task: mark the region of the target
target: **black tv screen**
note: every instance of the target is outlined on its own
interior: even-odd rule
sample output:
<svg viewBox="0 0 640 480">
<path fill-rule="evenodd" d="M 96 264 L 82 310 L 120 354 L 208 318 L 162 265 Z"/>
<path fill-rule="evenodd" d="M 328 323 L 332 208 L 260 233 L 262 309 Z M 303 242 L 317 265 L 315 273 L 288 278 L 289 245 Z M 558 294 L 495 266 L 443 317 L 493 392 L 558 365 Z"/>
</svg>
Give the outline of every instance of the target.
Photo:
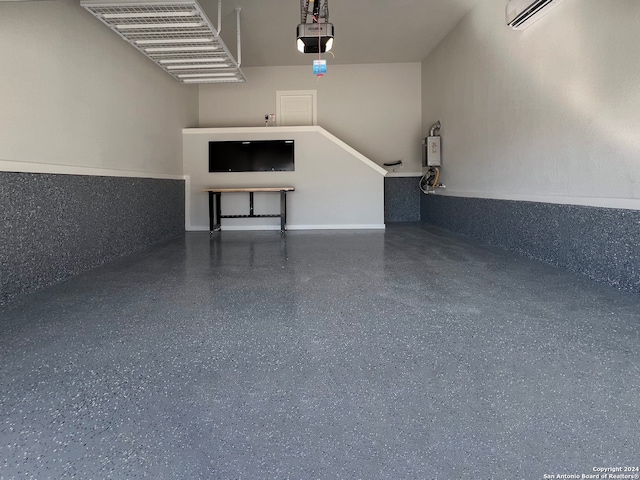
<svg viewBox="0 0 640 480">
<path fill-rule="evenodd" d="M 294 171 L 294 140 L 263 140 L 251 141 L 219 141 L 209 142 L 209 172 L 253 172 L 276 171 Z"/>
</svg>

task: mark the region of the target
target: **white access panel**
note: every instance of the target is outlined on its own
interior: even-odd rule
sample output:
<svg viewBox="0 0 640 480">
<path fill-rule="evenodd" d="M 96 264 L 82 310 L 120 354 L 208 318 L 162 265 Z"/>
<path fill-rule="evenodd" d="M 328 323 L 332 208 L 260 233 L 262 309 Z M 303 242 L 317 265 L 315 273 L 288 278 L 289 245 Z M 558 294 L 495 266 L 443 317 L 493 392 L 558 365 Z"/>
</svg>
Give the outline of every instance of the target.
<svg viewBox="0 0 640 480">
<path fill-rule="evenodd" d="M 316 98 L 316 90 L 311 91 L 278 91 L 276 101 L 276 121 L 278 126 L 309 126 L 317 124 L 317 116 L 316 111 L 317 107 Z"/>
</svg>

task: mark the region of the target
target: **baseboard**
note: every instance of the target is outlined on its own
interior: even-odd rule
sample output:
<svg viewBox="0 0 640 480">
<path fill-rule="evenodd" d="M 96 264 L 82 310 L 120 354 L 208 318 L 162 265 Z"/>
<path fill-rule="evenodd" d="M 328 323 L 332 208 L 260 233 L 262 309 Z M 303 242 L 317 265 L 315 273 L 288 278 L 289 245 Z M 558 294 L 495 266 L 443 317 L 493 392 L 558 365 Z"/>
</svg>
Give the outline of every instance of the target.
<svg viewBox="0 0 640 480">
<path fill-rule="evenodd" d="M 354 225 L 287 225 L 287 230 L 293 231 L 298 230 L 365 230 L 369 229 L 374 230 L 385 230 L 385 224 L 356 224 Z M 279 231 L 279 225 L 257 225 L 255 226 L 222 226 L 221 231 Z M 186 231 L 194 232 L 209 231 L 209 226 L 191 226 L 186 229 Z"/>
<path fill-rule="evenodd" d="M 289 230 L 360 230 L 373 229 L 377 230 L 380 229 L 385 230 L 385 224 L 345 224 L 343 225 L 288 225 L 287 228 Z"/>
</svg>

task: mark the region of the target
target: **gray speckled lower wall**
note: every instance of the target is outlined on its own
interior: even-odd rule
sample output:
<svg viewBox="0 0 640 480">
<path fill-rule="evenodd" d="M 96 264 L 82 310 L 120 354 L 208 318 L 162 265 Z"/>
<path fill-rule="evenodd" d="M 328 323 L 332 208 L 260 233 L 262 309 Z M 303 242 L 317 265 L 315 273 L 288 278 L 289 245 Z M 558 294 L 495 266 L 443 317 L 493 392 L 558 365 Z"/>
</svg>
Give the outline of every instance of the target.
<svg viewBox="0 0 640 480">
<path fill-rule="evenodd" d="M 19 296 L 53 284 L 118 257 L 140 249 L 159 241 L 184 234 L 184 182 L 180 180 L 0 172 L 0 306 L 7 303 Z"/>
<path fill-rule="evenodd" d="M 421 197 L 421 222 L 432 224 L 545 262 L 563 267 L 625 290 L 640 292 L 640 211 L 543 203 L 430 195 Z"/>
<path fill-rule="evenodd" d="M 384 213 L 385 223 L 394 222 L 416 222 L 420 220 L 420 200 L 419 177 L 385 177 L 384 185 L 385 189 L 384 197 L 385 211 Z"/>
</svg>

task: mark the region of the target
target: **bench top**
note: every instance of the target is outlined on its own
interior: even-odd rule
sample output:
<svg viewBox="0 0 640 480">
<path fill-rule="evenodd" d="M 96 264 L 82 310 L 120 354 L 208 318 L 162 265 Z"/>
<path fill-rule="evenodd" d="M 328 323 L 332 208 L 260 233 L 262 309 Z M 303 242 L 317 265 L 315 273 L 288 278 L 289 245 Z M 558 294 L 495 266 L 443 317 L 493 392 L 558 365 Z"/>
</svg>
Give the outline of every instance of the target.
<svg viewBox="0 0 640 480">
<path fill-rule="evenodd" d="M 286 187 L 236 187 L 214 188 L 206 188 L 201 191 L 207 192 L 222 193 L 245 192 L 273 192 L 290 191 L 294 191 L 296 188 L 290 186 Z"/>
</svg>

